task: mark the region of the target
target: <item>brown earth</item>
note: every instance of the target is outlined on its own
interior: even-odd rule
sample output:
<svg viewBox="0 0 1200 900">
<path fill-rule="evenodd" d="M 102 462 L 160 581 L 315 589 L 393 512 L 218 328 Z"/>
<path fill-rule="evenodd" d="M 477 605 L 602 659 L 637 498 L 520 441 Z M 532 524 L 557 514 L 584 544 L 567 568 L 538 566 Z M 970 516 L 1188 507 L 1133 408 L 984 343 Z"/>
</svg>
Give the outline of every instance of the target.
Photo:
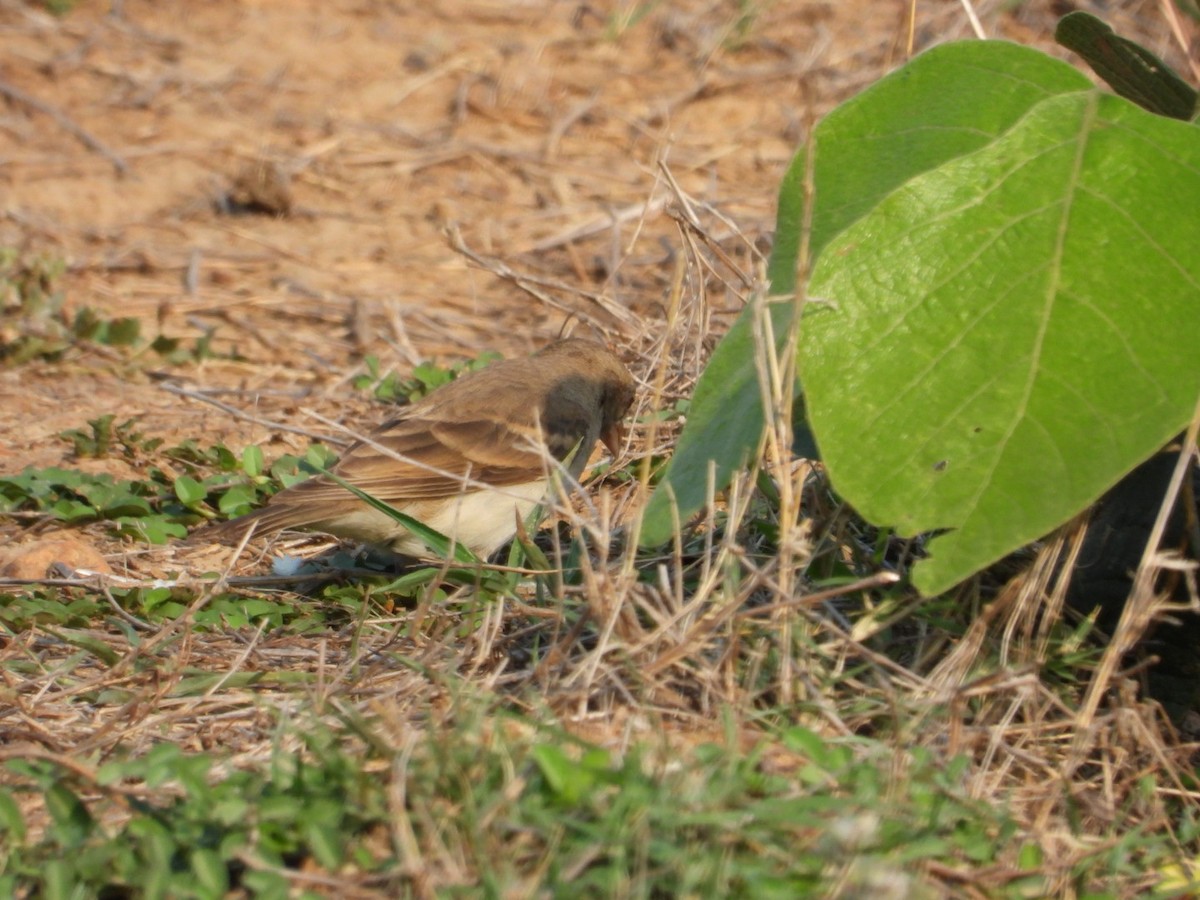
<svg viewBox="0 0 1200 900">
<path fill-rule="evenodd" d="M 686 394 L 713 344 L 761 280 L 780 177 L 818 117 L 925 47 L 974 34 L 966 8 L 974 8 L 984 33 L 1052 51 L 1054 21 L 1072 7 L 1091 10 L 1195 80 L 1157 0 L 738 2 L 553 2 L 456 0 L 428 3 L 296 0 L 138 0 L 81 3 L 57 18 L 40 3 L 0 0 L 0 246 L 66 258 L 66 308 L 142 319 L 142 333 L 194 341 L 212 329 L 214 356 L 172 365 L 152 352 L 80 345 L 60 360 L 0 368 L 0 475 L 53 464 L 138 475 L 136 459 L 75 460 L 60 433 L 108 413 L 168 442 L 264 443 L 268 458 L 307 442 L 280 423 L 316 436 L 336 433 L 317 416 L 363 428 L 387 412 L 350 383 L 369 354 L 402 373 L 424 359 L 448 363 L 491 350 L 520 355 L 573 328 L 609 341 L 647 382 L 665 370 L 664 404 Z M 28 676 L 9 695 L 37 698 L 38 716 L 22 711 L 20 740 L 63 754 L 170 739 L 183 747 L 255 752 L 275 740 L 273 723 L 255 692 L 230 689 L 166 703 L 156 668 L 138 672 L 145 703 L 94 705 L 95 684 L 128 677 L 122 667 L 88 661 L 66 676 L 53 664 Z M 437 684 L 380 661 L 362 669 L 354 630 L 314 642 L 212 631 L 177 651 L 172 629 L 186 630 L 184 616 L 136 650 L 176 679 L 185 659 L 217 673 L 249 666 L 305 666 L 363 703 L 395 702 L 397 722 L 440 701 Z M 81 564 L 117 570 L 146 548 L 89 531 L 104 559 L 74 546 Z M 462 650 L 448 627 L 422 646 L 444 648 L 452 664 L 482 665 L 491 635 Z M 23 520 L 0 523 L 0 545 L 32 537 Z M 568 684 L 559 706 L 587 712 L 586 690 Z M 41 637 L 33 628 L 8 644 L 18 656 Z M 7 552 L 3 563 L 25 556 L 26 571 L 42 572 L 50 560 Z M 607 714 L 598 729 L 618 741 L 621 717 Z M 1025 780 L 1040 805 L 1046 766 Z M 75 647 L 56 639 L 36 652 L 75 655 Z M 1181 23 L 1196 58 L 1197 27 Z M 396 635 L 387 621 L 377 637 L 386 647 Z M 1126 755 L 1126 768 L 1138 775 L 1141 757 Z M 110 629 L 125 661 L 126 637 Z M 234 705 L 249 718 L 228 725 Z"/>
<path fill-rule="evenodd" d="M 190 388 L 227 388 L 221 399 L 260 417 L 328 432 L 301 410 L 359 416 L 367 404 L 347 383 L 369 353 L 387 369 L 474 356 L 486 348 L 519 355 L 572 327 L 588 330 L 643 361 L 666 349 L 685 383 L 762 268 L 780 175 L 814 118 L 903 61 L 907 52 L 908 2 L 590 4 L 569 2 L 322 3 L 317 0 L 83 3 L 58 18 L 36 3 L 5 0 L 0 3 L 0 245 L 65 257 L 67 307 L 142 318 L 144 334 L 194 338 L 213 328 L 215 350 L 240 356 L 171 367 L 158 358 L 75 350 L 61 364 L 30 364 L 0 372 L 0 472 L 63 463 L 70 448 L 57 434 L 106 413 L 135 417 L 146 435 L 243 443 L 267 439 L 274 429 L 163 390 L 163 376 Z M 976 3 L 985 32 L 1050 49 L 1054 14 L 1071 3 Z M 1180 64 L 1157 3 L 1096 3 L 1097 11 Z M 960 4 L 917 4 L 913 50 L 972 33 Z M 273 211 L 233 216 L 217 208 L 223 197 L 242 200 L 264 172 L 276 177 Z M 450 244 L 455 232 L 469 251 L 532 280 L 533 292 L 482 268 Z M 686 264 L 681 314 L 667 316 L 669 292 L 677 265 Z M 679 210 L 686 202 L 700 219 L 704 238 L 681 229 Z"/>
</svg>

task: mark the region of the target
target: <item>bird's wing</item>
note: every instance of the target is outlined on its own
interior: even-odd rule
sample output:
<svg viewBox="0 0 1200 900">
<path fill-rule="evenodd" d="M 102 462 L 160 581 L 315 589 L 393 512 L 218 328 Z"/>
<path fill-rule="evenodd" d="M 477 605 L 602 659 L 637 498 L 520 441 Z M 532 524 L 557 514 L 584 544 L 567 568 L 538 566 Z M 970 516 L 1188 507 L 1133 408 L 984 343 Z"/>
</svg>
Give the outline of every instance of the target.
<svg viewBox="0 0 1200 900">
<path fill-rule="evenodd" d="M 462 477 L 498 486 L 521 484 L 543 476 L 545 469 L 534 428 L 516 428 L 509 422 L 480 417 L 467 420 L 402 420 L 385 425 L 372 436 L 376 446 L 365 443 L 359 445 L 339 465 L 337 473 L 370 491 L 372 485 L 400 497 L 422 498 L 447 496 L 463 490 Z"/>
<path fill-rule="evenodd" d="M 383 501 L 394 504 L 406 501 L 441 498 L 476 489 L 468 480 L 501 487 L 527 483 L 544 477 L 546 469 L 533 428 L 519 428 L 486 417 L 454 422 L 431 420 L 422 416 L 401 416 L 386 423 L 346 451 L 332 473 Z M 344 488 L 322 477 L 292 487 L 292 492 L 302 488 L 306 505 L 346 499 Z"/>
</svg>

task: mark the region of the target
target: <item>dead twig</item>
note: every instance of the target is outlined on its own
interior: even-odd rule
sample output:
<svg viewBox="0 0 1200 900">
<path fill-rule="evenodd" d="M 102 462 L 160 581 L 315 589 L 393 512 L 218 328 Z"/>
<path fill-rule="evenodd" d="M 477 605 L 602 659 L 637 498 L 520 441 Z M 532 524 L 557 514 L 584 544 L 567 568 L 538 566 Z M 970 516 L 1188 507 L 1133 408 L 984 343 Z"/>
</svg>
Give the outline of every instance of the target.
<svg viewBox="0 0 1200 900">
<path fill-rule="evenodd" d="M 580 310 L 571 308 L 543 291 L 540 287 L 550 287 L 575 293 L 596 305 L 608 318 L 627 328 L 635 328 L 639 324 L 637 318 L 627 309 L 600 294 L 588 292 L 547 279 L 542 279 L 517 272 L 501 261 L 483 257 L 467 247 L 458 228 L 452 224 L 447 230 L 451 248 L 499 278 L 511 282 L 519 288 L 547 305 L 568 315 L 578 317 L 587 315 Z"/>
<path fill-rule="evenodd" d="M 120 176 L 128 173 L 128 165 L 123 158 L 86 130 L 59 109 L 0 79 L 0 94 L 12 101 L 41 113 L 51 118 L 63 129 L 69 132 L 89 149 L 107 159 L 114 167 Z"/>
<path fill-rule="evenodd" d="M 609 214 L 570 228 L 537 242 L 530 247 L 531 252 L 537 253 L 556 248 L 606 231 L 617 225 L 636 220 L 661 210 L 665 203 L 665 198 L 659 197 L 645 202 L 632 204 Z"/>
<path fill-rule="evenodd" d="M 275 430 L 297 434 L 340 447 L 347 446 L 351 441 L 329 435 L 316 433 L 311 430 L 281 422 L 265 419 L 246 412 L 236 407 L 218 400 L 202 392 L 186 389 L 170 383 L 162 383 L 160 388 L 174 395 L 207 403 L 221 410 L 244 420 Z"/>
</svg>

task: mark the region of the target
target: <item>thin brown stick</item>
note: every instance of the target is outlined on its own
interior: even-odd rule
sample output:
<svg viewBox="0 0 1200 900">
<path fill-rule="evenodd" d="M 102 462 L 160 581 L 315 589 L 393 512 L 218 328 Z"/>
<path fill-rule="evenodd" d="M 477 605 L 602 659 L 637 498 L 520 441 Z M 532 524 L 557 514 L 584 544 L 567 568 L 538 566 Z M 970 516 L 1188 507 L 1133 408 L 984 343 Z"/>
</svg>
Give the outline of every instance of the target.
<svg viewBox="0 0 1200 900">
<path fill-rule="evenodd" d="M 236 407 L 218 400 L 202 392 L 190 390 L 168 383 L 159 384 L 161 389 L 178 396 L 207 403 L 221 410 L 244 420 L 275 430 L 297 434 L 337 446 L 347 446 L 351 441 L 326 434 L 319 434 L 311 430 L 281 422 L 265 419 L 246 412 Z"/>
<path fill-rule="evenodd" d="M 770 604 L 755 607 L 739 612 L 735 618 L 739 620 L 764 616 L 781 610 L 810 606 L 853 593 L 894 584 L 901 579 L 897 573 L 885 570 L 863 579 L 848 584 L 811 593 Z"/>
<path fill-rule="evenodd" d="M 538 253 L 564 246 L 594 235 L 603 233 L 616 226 L 645 217 L 661 210 L 665 202 L 665 198 L 653 198 L 647 201 L 630 205 L 604 216 L 595 218 L 552 235 L 537 242 L 530 247 L 531 252 Z"/>
<path fill-rule="evenodd" d="M 553 281 L 519 273 L 506 264 L 498 260 L 485 258 L 467 247 L 459 229 L 452 224 L 447 230 L 451 248 L 499 278 L 511 282 L 522 290 L 549 306 L 571 316 L 580 317 L 586 315 L 583 311 L 569 307 L 540 289 L 541 286 L 567 290 L 567 286 Z M 635 316 L 628 310 L 602 295 L 572 287 L 568 289 L 590 301 L 611 319 L 626 327 L 635 327 L 638 323 Z"/>
<path fill-rule="evenodd" d="M 128 165 L 123 158 L 78 124 L 59 109 L 0 79 L 0 94 L 12 101 L 41 113 L 51 118 L 63 129 L 69 132 L 89 149 L 107 159 L 121 176 L 128 172 Z"/>
</svg>

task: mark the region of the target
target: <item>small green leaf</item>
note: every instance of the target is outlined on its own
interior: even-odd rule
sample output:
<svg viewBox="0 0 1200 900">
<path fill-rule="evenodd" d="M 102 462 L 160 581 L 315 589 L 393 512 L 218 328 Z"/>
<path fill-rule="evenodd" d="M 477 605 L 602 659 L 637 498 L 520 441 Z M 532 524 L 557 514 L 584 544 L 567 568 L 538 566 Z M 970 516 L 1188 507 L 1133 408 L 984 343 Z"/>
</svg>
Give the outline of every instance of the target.
<svg viewBox="0 0 1200 900">
<path fill-rule="evenodd" d="M 48 509 L 56 516 L 66 522 L 74 522 L 98 517 L 98 511 L 90 505 L 74 500 L 64 499 L 56 502 Z"/>
<path fill-rule="evenodd" d="M 313 444 L 306 451 L 303 461 L 315 471 L 321 472 L 335 464 L 338 456 L 329 448 L 321 444 Z"/>
<path fill-rule="evenodd" d="M 203 501 L 207 495 L 207 488 L 195 479 L 186 475 L 176 478 L 173 485 L 175 494 L 180 501 L 188 506 L 193 506 Z"/>
<path fill-rule="evenodd" d="M 150 345 L 150 348 L 159 355 L 164 357 L 172 355 L 179 349 L 180 341 L 178 338 L 169 338 L 163 335 L 158 335 Z"/>
<path fill-rule="evenodd" d="M 784 744 L 791 749 L 801 752 L 811 761 L 821 766 L 825 766 L 829 760 L 829 745 L 826 739 L 810 729 L 800 726 L 794 726 L 787 729 L 783 736 Z"/>
<path fill-rule="evenodd" d="M 42 871 L 44 900 L 75 900 L 79 895 L 75 868 L 68 859 L 53 859 L 46 862 Z"/>
<path fill-rule="evenodd" d="M 287 900 L 291 895 L 291 884 L 287 878 L 276 872 L 260 870 L 246 872 L 241 879 L 243 886 L 250 891 L 252 896 L 258 900 Z"/>
<path fill-rule="evenodd" d="M 414 368 L 412 374 L 413 378 L 419 382 L 423 389 L 422 394 L 426 395 L 442 385 L 452 380 L 452 373 L 448 370 L 428 363 L 424 363 Z"/>
<path fill-rule="evenodd" d="M 404 596 L 410 596 L 418 589 L 424 587 L 439 577 L 442 569 L 433 567 L 419 567 L 374 590 L 373 593 L 382 594 L 398 594 Z"/>
<path fill-rule="evenodd" d="M 1186 121 L 1192 120 L 1197 114 L 1197 92 L 1158 57 L 1135 42 L 1117 35 L 1111 27 L 1091 14 L 1077 10 L 1064 16 L 1056 26 L 1055 41 L 1076 52 L 1121 96 L 1154 113 Z"/>
<path fill-rule="evenodd" d="M 254 506 L 257 500 L 257 492 L 252 485 L 234 485 L 222 494 L 218 502 L 218 508 L 224 514 L 233 517 L 249 512 Z"/>
<path fill-rule="evenodd" d="M 9 836 L 10 841 L 20 842 L 24 840 L 26 832 L 25 822 L 19 806 L 8 789 L 0 788 L 0 829 Z"/>
<path fill-rule="evenodd" d="M 144 515 L 140 516 L 119 516 L 113 519 L 119 533 L 138 538 L 154 545 L 163 545 L 171 540 L 185 538 L 188 532 L 185 526 L 162 515 Z"/>
<path fill-rule="evenodd" d="M 172 590 L 167 587 L 158 587 L 144 590 L 140 593 L 141 599 L 141 606 L 148 612 L 154 612 L 165 603 L 172 599 Z"/>
<path fill-rule="evenodd" d="M 259 477 L 264 470 L 265 461 L 261 447 L 256 445 L 252 445 L 245 448 L 242 455 L 242 463 L 243 469 L 250 477 L 255 478 Z"/>
<path fill-rule="evenodd" d="M 1040 845 L 1032 842 L 1026 842 L 1021 847 L 1018 854 L 1018 868 L 1025 871 L 1034 871 L 1038 869 L 1042 866 L 1044 859 L 1044 854 Z"/>
<path fill-rule="evenodd" d="M 136 343 L 140 335 L 140 322 L 137 318 L 129 317 L 123 317 L 108 321 L 105 331 L 103 343 L 115 346 L 129 346 Z"/>
<path fill-rule="evenodd" d="M 580 761 L 572 760 L 561 747 L 555 744 L 539 744 L 532 749 L 532 756 L 547 784 L 560 800 L 569 805 L 578 804 L 597 784 L 599 775 L 609 763 L 608 754 L 598 748 L 600 756 L 591 755 Z"/>
<path fill-rule="evenodd" d="M 199 848 L 192 851 L 190 862 L 192 871 L 196 878 L 197 885 L 206 896 L 217 898 L 224 897 L 229 888 L 229 879 L 227 867 L 219 854 L 212 850 Z"/>
<path fill-rule="evenodd" d="M 54 833 L 57 840 L 66 847 L 78 847 L 92 833 L 95 823 L 85 804 L 63 783 L 59 781 L 52 785 L 45 793 L 46 806 L 54 822 Z"/>
<path fill-rule="evenodd" d="M 102 323 L 97 313 L 89 307 L 83 307 L 77 311 L 72 323 L 72 332 L 78 338 L 91 340 L 101 331 Z"/>
<path fill-rule="evenodd" d="M 308 818 L 303 827 L 306 841 L 318 863 L 329 870 L 336 871 L 343 862 L 345 851 L 345 842 L 341 821 L 322 821 Z"/>
<path fill-rule="evenodd" d="M 105 517 L 146 515 L 151 512 L 150 504 L 145 498 L 132 493 L 130 482 L 115 483 L 110 479 L 98 480 L 80 485 L 75 489 L 83 496 Z"/>
</svg>

